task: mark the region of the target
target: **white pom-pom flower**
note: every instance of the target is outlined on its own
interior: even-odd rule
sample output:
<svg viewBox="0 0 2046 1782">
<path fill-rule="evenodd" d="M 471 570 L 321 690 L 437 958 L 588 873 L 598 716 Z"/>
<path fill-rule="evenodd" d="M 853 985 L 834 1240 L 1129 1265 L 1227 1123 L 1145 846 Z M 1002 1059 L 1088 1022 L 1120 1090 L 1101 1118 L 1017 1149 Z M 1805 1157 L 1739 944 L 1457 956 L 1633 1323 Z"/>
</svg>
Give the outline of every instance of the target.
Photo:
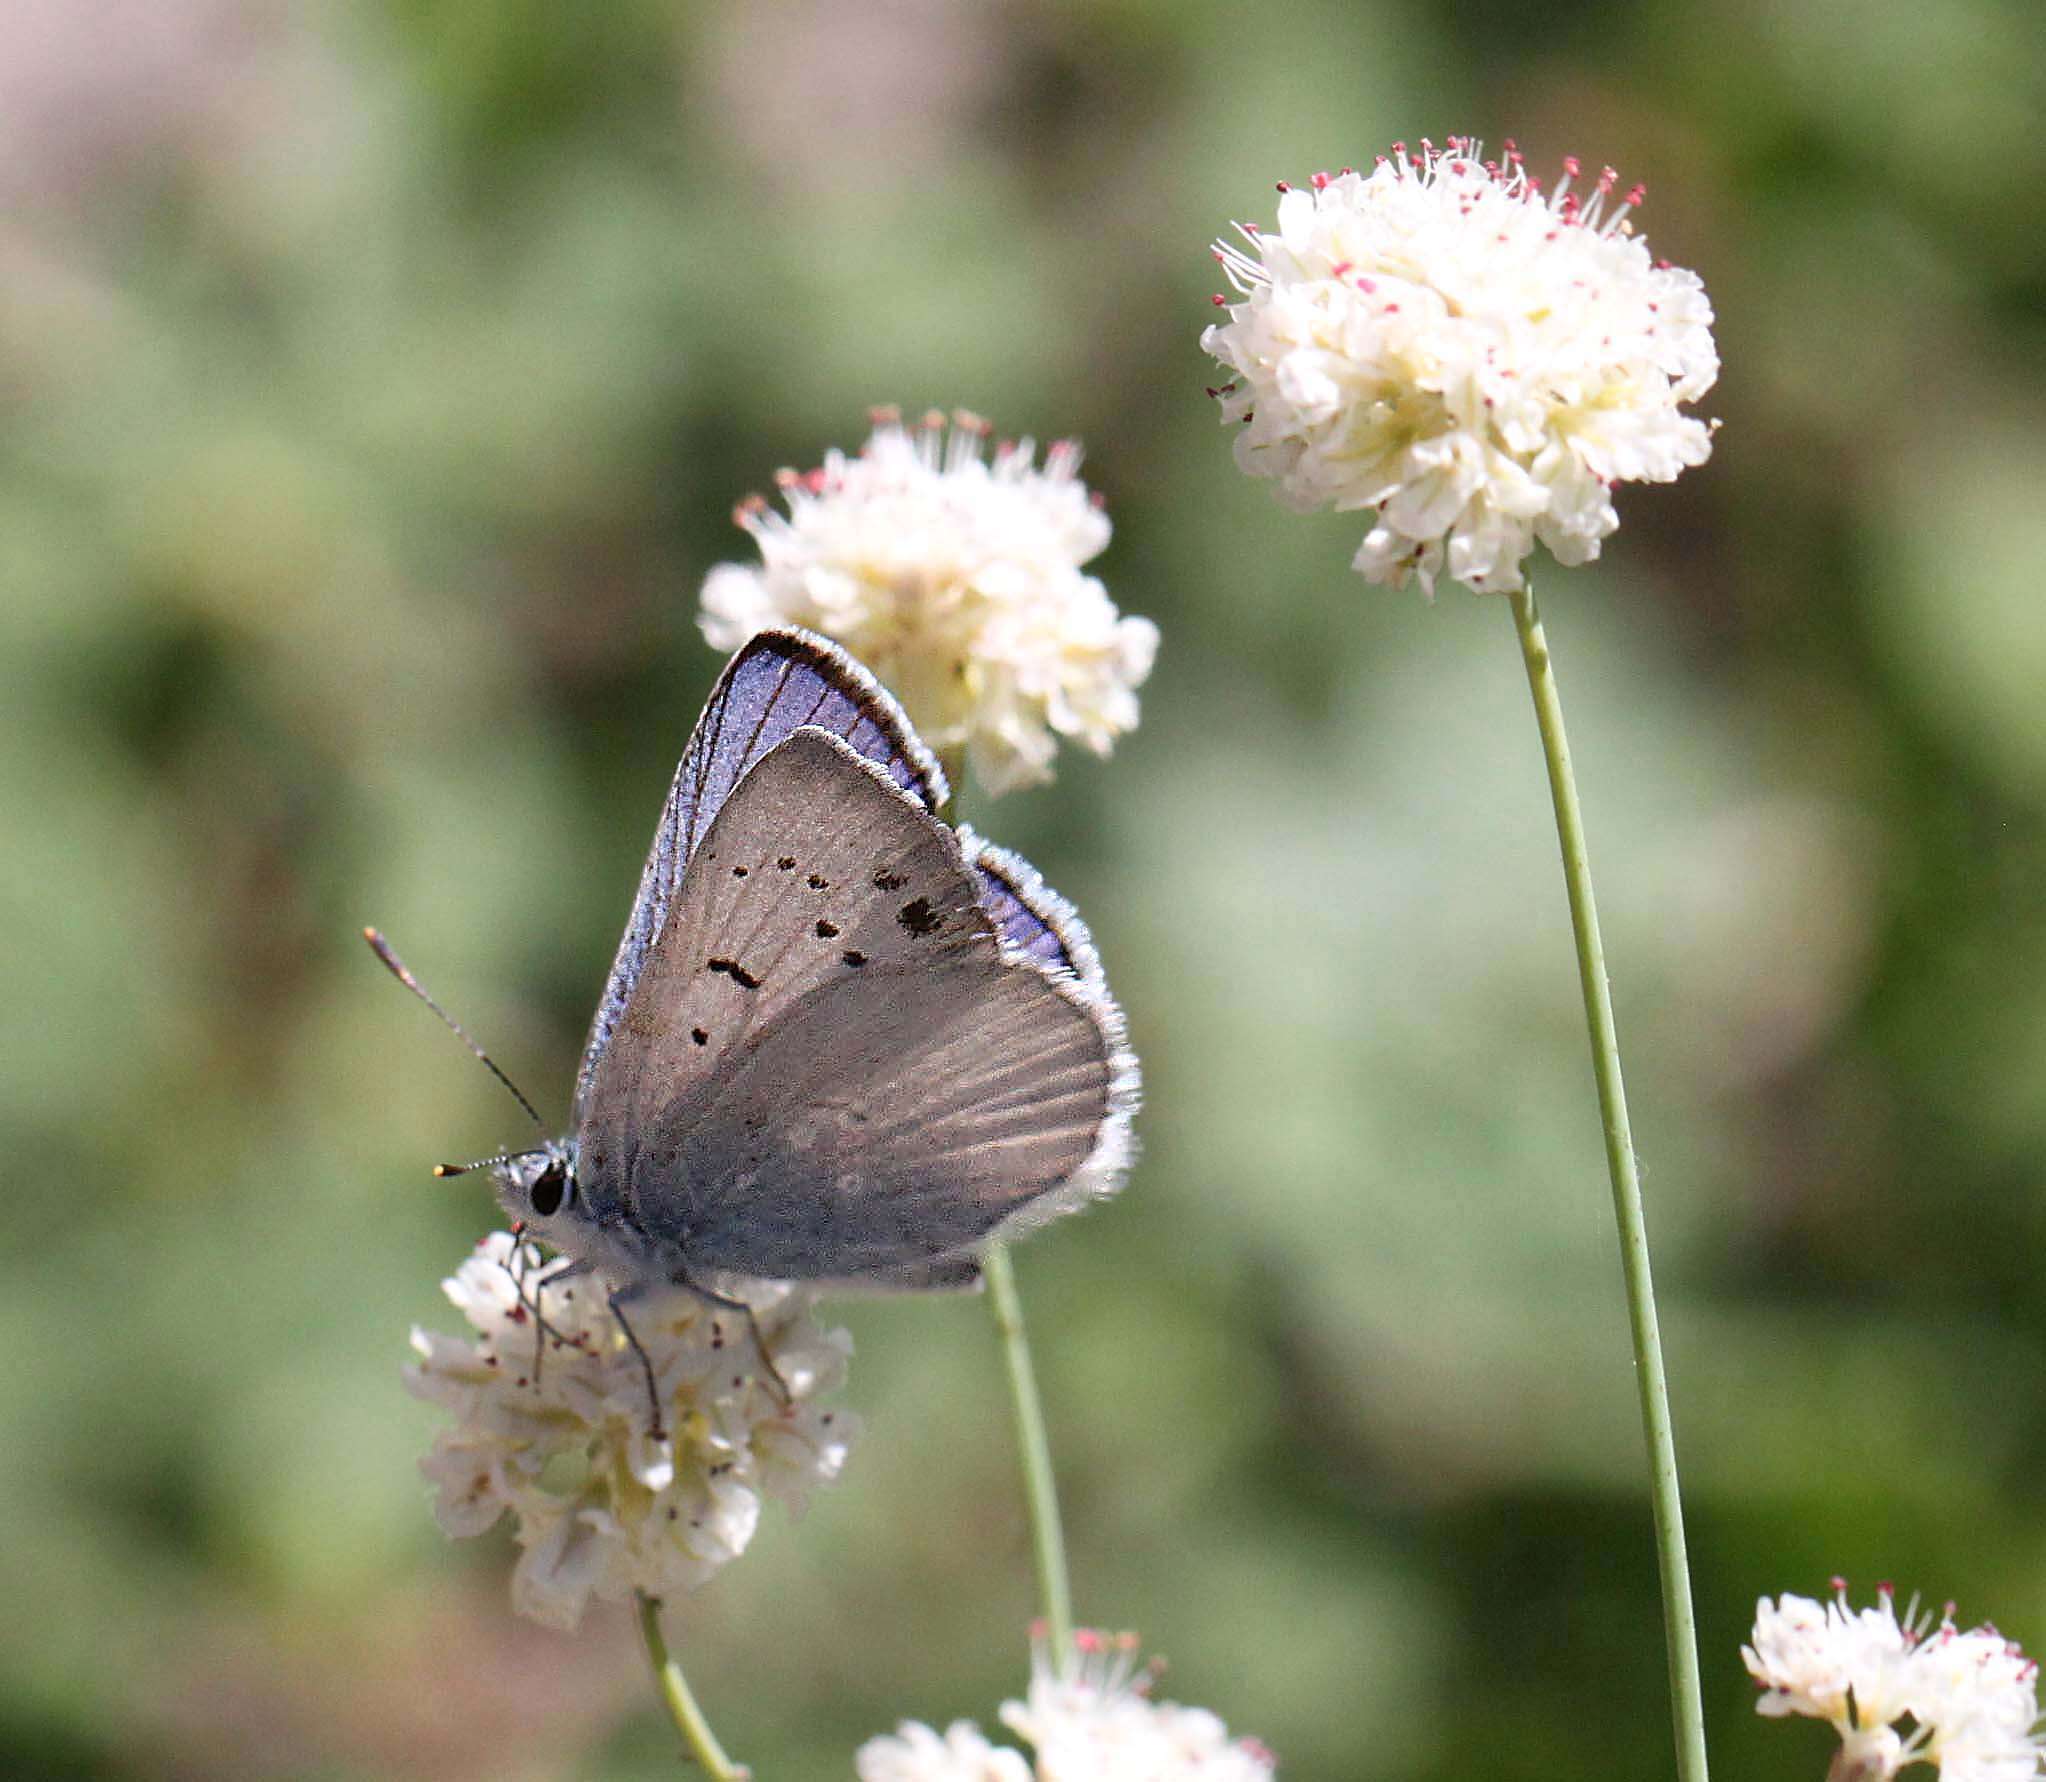
<svg viewBox="0 0 2046 1782">
<path fill-rule="evenodd" d="M 442 1287 L 476 1333 L 471 1340 L 414 1328 L 406 1379 L 411 1391 L 455 1414 L 420 1467 L 438 1489 L 436 1516 L 451 1537 L 481 1534 L 510 1512 L 522 1553 L 512 1584 L 518 1611 L 561 1630 L 575 1627 L 591 1599 L 622 1600 L 639 1590 L 656 1597 L 699 1584 L 750 1544 L 765 1496 L 779 1499 L 799 1514 L 811 1489 L 837 1479 L 859 1426 L 854 1414 L 817 1406 L 816 1396 L 841 1384 L 851 1345 L 847 1332 L 818 1327 L 807 1295 L 779 1283 L 746 1283 L 761 1340 L 774 1360 L 770 1374 L 744 1317 L 685 1293 L 633 1306 L 631 1322 L 651 1367 L 663 1428 L 655 1435 L 647 1376 L 593 1276 L 546 1283 L 540 1252 L 500 1231 L 486 1237 Z"/>
<path fill-rule="evenodd" d="M 1245 246 L 1217 242 L 1215 254 L 1242 300 L 1203 334 L 1202 346 L 1236 375 L 1214 393 L 1245 473 L 1275 480 L 1279 497 L 1295 510 L 1377 510 L 1352 566 L 1368 580 L 1402 588 L 1412 576 L 1430 595 L 1440 574 L 1481 592 L 1514 592 L 1537 539 L 1564 565 L 1589 561 L 1619 523 L 1610 492 L 1619 481 L 1669 481 L 1710 454 L 1711 426 L 1680 410 L 1710 389 L 1718 372 L 1710 306 L 1696 273 L 1653 260 L 1630 222 L 1642 188 L 1613 199 L 1617 176 L 1606 168 L 1583 196 L 1575 160 L 1546 194 L 1509 143 L 1504 161 L 1483 161 L 1479 143 L 1452 137 L 1445 148 L 1397 146 L 1368 173 L 1318 174 L 1306 189 L 1281 187 L 1276 234 L 1238 224 Z"/>
<path fill-rule="evenodd" d="M 1268 1782 L 1277 1767 L 1273 1755 L 1253 1739 L 1231 1738 L 1224 1723 L 1208 1710 L 1153 1699 L 1156 1666 L 1139 1666 L 1135 1636 L 1078 1631 L 1069 1661 L 1054 1664 L 1041 1633 L 1033 1642 L 1032 1674 L 1026 1698 L 1002 1705 L 1001 1720 L 1033 1748 L 1030 1763 L 1017 1751 L 992 1747 L 971 1723 L 956 1722 L 943 1736 L 916 1722 L 905 1722 L 896 1735 L 870 1740 L 855 1756 L 858 1782 L 1113 1782 Z"/>
<path fill-rule="evenodd" d="M 1033 1771 L 1025 1758 L 1013 1749 L 994 1746 L 972 1722 L 956 1721 L 941 1734 L 930 1727 L 914 1721 L 902 1723 L 895 1734 L 869 1740 L 855 1755 L 858 1782 L 1032 1782 Z"/>
<path fill-rule="evenodd" d="M 786 515 L 755 496 L 734 515 L 760 549 L 759 565 L 720 564 L 702 586 L 700 624 L 709 643 L 728 650 L 769 625 L 798 624 L 833 638 L 861 660 L 898 696 L 925 740 L 943 755 L 964 750 L 982 787 L 993 793 L 1047 780 L 1062 737 L 1102 754 L 1138 721 L 1136 690 L 1150 672 L 1158 631 L 1149 620 L 1119 615 L 1100 580 L 1081 570 L 1110 540 L 1110 521 L 1077 475 L 1081 452 L 1075 441 L 1054 442 L 1038 468 L 1031 440 L 999 444 L 986 456 L 988 426 L 973 416 L 928 415 L 913 431 L 884 409 L 857 457 L 831 450 L 820 469 L 778 477 Z"/>
<path fill-rule="evenodd" d="M 1950 1605 L 1938 1624 L 1910 1609 L 1900 1618 L 1889 1585 L 1880 1586 L 1875 1607 L 1850 1609 L 1843 1580 L 1836 1580 L 1830 1604 L 1785 1593 L 1777 1602 L 1760 1599 L 1750 1644 L 1742 1648 L 1747 1669 L 1763 1690 L 1756 1709 L 1769 1716 L 1800 1715 L 1827 1720 L 1843 1741 L 1830 1772 L 1834 1782 L 1882 1782 L 1910 1762 L 1931 1762 L 1948 1782 L 2024 1782 L 2040 1769 L 2036 1664 L 1991 1627 L 1958 1630 Z"/>
</svg>

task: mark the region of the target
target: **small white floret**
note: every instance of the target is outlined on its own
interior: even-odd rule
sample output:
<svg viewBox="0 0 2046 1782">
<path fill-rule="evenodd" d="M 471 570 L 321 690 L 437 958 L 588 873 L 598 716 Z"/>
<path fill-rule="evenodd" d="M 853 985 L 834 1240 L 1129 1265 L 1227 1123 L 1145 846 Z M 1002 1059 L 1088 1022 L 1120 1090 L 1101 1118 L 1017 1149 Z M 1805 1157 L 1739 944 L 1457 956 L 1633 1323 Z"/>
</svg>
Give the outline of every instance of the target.
<svg viewBox="0 0 2046 1782">
<path fill-rule="evenodd" d="M 1136 1637 L 1079 1630 L 1070 1660 L 1055 1665 L 1041 1636 L 1034 1643 L 1031 1681 L 1025 1698 L 1003 1704 L 1000 1720 L 1032 1748 L 1031 1762 L 1016 1750 L 993 1747 L 972 1723 L 958 1721 L 942 1736 L 921 1723 L 905 1722 L 895 1735 L 870 1741 L 857 1753 L 858 1782 L 1093 1782 L 1270 1782 L 1276 1759 L 1255 1740 L 1231 1737 L 1223 1721 L 1207 1710 L 1153 1699 L 1157 1667 L 1138 1664 Z"/>
<path fill-rule="evenodd" d="M 1908 1763 L 1929 1762 L 1939 1769 L 1945 1782 L 2027 1782 L 2040 1768 L 2036 1664 L 1988 1625 L 1964 1631 L 1954 1625 L 1951 1604 L 1938 1624 L 1909 1608 L 1900 1618 L 1889 1586 L 1880 1586 L 1874 1607 L 1850 1609 L 1842 1581 L 1835 1580 L 1835 1597 L 1827 1604 L 1789 1594 L 1759 1601 L 1751 1642 L 1742 1649 L 1748 1670 L 1763 1690 L 1757 1711 L 1770 1716 L 1800 1715 L 1827 1720 L 1842 1741 L 1832 1772 L 1837 1782 L 1882 1782 Z"/>
</svg>

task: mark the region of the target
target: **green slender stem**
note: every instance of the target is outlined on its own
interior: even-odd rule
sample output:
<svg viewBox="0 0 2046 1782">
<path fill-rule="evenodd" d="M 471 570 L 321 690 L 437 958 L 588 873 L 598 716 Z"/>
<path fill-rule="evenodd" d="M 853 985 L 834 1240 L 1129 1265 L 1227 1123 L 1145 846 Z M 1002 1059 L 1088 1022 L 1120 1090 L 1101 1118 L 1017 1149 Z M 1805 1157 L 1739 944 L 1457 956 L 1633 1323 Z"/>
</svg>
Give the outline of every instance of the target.
<svg viewBox="0 0 2046 1782">
<path fill-rule="evenodd" d="M 679 1664 L 670 1654 L 660 1625 L 660 1600 L 641 1592 L 638 1596 L 639 1619 L 646 1650 L 662 1700 L 689 1751 L 713 1782 L 744 1782 L 751 1774 L 745 1767 L 733 1763 L 722 1748 L 689 1687 Z"/>
<path fill-rule="evenodd" d="M 1041 1609 L 1054 1664 L 1063 1666 L 1071 1652 L 1073 1625 L 1070 1589 L 1051 1453 L 1012 1262 L 1005 1246 L 995 1243 L 984 1252 L 983 1265 L 990 1303 L 1005 1359 L 1030 1522 Z"/>
<path fill-rule="evenodd" d="M 1619 1235 L 1643 1426 L 1650 1459 L 1651 1501 L 1659 1561 L 1678 1771 L 1681 1782 L 1706 1782 L 1707 1770 L 1695 1618 L 1691 1596 L 1674 1442 L 1637 1169 L 1624 1093 L 1620 1058 L 1582 820 L 1550 655 L 1531 588 L 1510 596 L 1545 755 L 1573 927 Z"/>
<path fill-rule="evenodd" d="M 1071 1654 L 1073 1625 L 1070 1587 L 1050 1444 L 1013 1265 L 1005 1246 L 994 1243 L 983 1253 L 983 1274 L 1008 1378 L 1043 1621 L 1054 1664 L 1063 1665 Z M 965 770 L 964 749 L 940 751 L 940 760 L 952 792 L 939 814 L 956 823 Z"/>
</svg>

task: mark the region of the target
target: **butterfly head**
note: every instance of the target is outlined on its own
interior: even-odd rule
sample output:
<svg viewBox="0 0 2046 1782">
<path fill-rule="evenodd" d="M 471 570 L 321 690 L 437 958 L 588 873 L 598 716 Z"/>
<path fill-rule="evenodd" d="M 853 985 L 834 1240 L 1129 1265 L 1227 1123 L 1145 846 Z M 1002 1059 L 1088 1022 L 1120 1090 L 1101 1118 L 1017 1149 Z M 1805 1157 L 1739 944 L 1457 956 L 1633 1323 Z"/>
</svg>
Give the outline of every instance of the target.
<svg viewBox="0 0 2046 1782">
<path fill-rule="evenodd" d="M 536 1149 L 504 1158 L 493 1166 L 492 1173 L 498 1198 L 508 1216 L 522 1232 L 563 1249 L 562 1235 L 576 1231 L 588 1217 L 576 1180 L 574 1145 L 564 1140 L 551 1140 Z"/>
</svg>

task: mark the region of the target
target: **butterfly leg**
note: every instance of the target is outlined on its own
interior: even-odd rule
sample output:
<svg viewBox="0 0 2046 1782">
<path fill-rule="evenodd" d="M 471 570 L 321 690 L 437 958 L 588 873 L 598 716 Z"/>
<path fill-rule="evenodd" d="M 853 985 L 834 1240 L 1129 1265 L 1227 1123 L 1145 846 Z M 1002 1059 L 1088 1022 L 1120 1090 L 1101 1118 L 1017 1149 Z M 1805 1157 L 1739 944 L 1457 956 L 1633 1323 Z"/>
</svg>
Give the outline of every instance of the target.
<svg viewBox="0 0 2046 1782">
<path fill-rule="evenodd" d="M 535 1327 L 535 1356 L 531 1375 L 536 1387 L 541 1379 L 547 1339 L 581 1350 L 585 1347 L 585 1339 L 563 1333 L 548 1322 L 542 1308 L 542 1297 L 546 1289 L 564 1280 L 587 1271 L 583 1265 L 569 1259 L 557 1259 L 551 1264 L 527 1263 L 531 1248 L 521 1245 L 503 1266 L 511 1277 L 520 1307 L 532 1317 Z"/>
<path fill-rule="evenodd" d="M 607 1298 L 607 1305 L 621 1332 L 640 1363 L 647 1388 L 650 1411 L 649 1438 L 658 1443 L 667 1440 L 654 1368 L 650 1358 L 623 1312 L 623 1304 L 629 1299 L 642 1296 L 636 1286 L 629 1286 L 612 1291 Z"/>
<path fill-rule="evenodd" d="M 747 1301 L 712 1290 L 681 1271 L 671 1276 L 673 1284 L 690 1292 L 710 1304 L 742 1314 L 746 1320 L 755 1348 L 766 1371 L 773 1381 L 785 1410 L 793 1408 L 794 1398 L 769 1349 L 753 1308 Z"/>
</svg>

